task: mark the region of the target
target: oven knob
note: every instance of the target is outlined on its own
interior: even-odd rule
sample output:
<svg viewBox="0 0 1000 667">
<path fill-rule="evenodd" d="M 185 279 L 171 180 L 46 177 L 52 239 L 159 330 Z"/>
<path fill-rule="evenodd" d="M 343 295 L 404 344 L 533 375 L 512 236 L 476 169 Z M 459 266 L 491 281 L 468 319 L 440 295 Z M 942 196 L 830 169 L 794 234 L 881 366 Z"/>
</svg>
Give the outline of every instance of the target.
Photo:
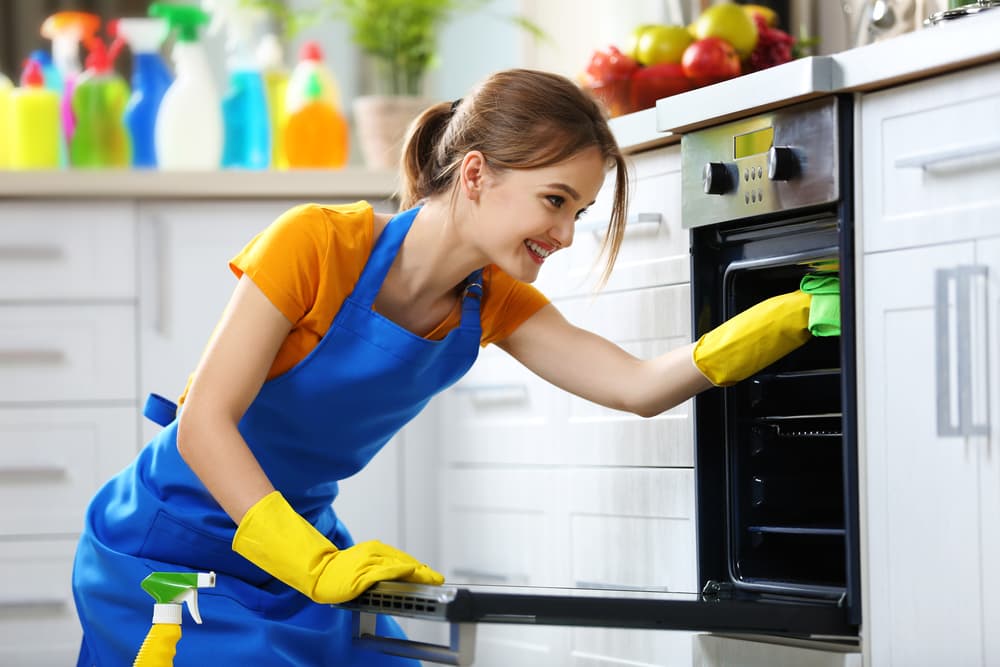
<svg viewBox="0 0 1000 667">
<path fill-rule="evenodd" d="M 780 181 L 788 181 L 795 177 L 799 172 L 799 161 L 793 149 L 789 147 L 783 147 L 775 146 L 770 149 L 768 157 L 768 175 L 771 180 Z"/>
<path fill-rule="evenodd" d="M 705 164 L 703 176 L 704 193 L 714 195 L 720 195 L 724 194 L 731 189 L 731 183 L 729 169 L 725 163 L 717 162 L 710 162 Z"/>
</svg>

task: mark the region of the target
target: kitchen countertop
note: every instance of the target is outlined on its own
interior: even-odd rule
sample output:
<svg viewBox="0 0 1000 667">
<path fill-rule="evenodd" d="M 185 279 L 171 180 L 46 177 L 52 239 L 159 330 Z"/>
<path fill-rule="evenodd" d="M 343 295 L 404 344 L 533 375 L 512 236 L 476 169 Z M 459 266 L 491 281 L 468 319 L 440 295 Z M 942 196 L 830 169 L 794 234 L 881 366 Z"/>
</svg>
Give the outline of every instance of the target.
<svg viewBox="0 0 1000 667">
<path fill-rule="evenodd" d="M 28 198 L 119 199 L 310 199 L 327 200 L 345 198 L 385 199 L 394 196 L 398 182 L 396 173 L 389 171 L 374 171 L 358 167 L 349 167 L 339 170 L 306 170 L 272 171 L 226 170 L 200 172 L 121 170 L 0 171 L 0 199 Z"/>
<path fill-rule="evenodd" d="M 655 108 L 612 119 L 611 124 L 620 145 L 628 152 L 636 152 L 657 145 L 676 143 L 685 132 L 760 112 L 793 102 L 838 92 L 870 91 L 1000 59 L 1000 9 L 940 24 L 862 47 L 827 56 L 810 57 L 660 100 Z"/>
</svg>

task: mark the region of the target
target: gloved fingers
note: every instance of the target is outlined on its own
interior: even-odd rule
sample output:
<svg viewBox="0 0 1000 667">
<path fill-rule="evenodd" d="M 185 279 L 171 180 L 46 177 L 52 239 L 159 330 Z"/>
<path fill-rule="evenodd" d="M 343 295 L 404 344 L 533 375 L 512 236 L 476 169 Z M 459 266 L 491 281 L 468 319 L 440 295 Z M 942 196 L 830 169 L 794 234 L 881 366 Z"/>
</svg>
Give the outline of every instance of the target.
<svg viewBox="0 0 1000 667">
<path fill-rule="evenodd" d="M 432 585 L 439 585 L 443 584 L 445 580 L 443 575 L 426 565 L 422 564 L 409 576 L 402 578 L 403 581 L 414 583 Z"/>
</svg>

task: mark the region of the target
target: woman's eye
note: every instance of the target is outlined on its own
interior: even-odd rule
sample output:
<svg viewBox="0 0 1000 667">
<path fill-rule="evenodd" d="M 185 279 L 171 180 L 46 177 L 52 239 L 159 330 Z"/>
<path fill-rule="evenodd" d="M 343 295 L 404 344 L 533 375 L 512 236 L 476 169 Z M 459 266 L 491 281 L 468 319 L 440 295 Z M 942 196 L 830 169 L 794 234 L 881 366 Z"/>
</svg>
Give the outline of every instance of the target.
<svg viewBox="0 0 1000 667">
<path fill-rule="evenodd" d="M 578 220 L 582 217 L 588 213 L 589 209 L 584 208 L 586 209 L 582 209 L 576 213 L 575 219 Z"/>
<path fill-rule="evenodd" d="M 556 195 L 549 195 L 545 198 L 556 208 L 561 208 L 565 200 L 562 196 Z"/>
</svg>

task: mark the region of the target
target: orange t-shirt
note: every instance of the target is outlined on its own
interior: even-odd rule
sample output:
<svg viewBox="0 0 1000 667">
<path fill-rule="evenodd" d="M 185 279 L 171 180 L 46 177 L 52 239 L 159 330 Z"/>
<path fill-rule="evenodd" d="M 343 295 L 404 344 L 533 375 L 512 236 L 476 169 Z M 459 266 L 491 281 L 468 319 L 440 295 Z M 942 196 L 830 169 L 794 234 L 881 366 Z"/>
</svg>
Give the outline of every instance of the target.
<svg viewBox="0 0 1000 667">
<path fill-rule="evenodd" d="M 294 325 L 280 348 L 268 374 L 268 380 L 288 371 L 308 355 L 324 336 L 344 301 L 354 288 L 374 246 L 374 211 L 366 201 L 331 206 L 306 204 L 292 208 L 256 236 L 230 262 L 230 268 L 238 278 L 245 274 Z M 550 301 L 532 285 L 515 280 L 493 264 L 483 271 L 483 296 L 480 306 L 481 346 L 507 338 L 522 323 Z M 456 307 L 426 338 L 439 340 L 460 323 L 461 309 Z"/>
</svg>

